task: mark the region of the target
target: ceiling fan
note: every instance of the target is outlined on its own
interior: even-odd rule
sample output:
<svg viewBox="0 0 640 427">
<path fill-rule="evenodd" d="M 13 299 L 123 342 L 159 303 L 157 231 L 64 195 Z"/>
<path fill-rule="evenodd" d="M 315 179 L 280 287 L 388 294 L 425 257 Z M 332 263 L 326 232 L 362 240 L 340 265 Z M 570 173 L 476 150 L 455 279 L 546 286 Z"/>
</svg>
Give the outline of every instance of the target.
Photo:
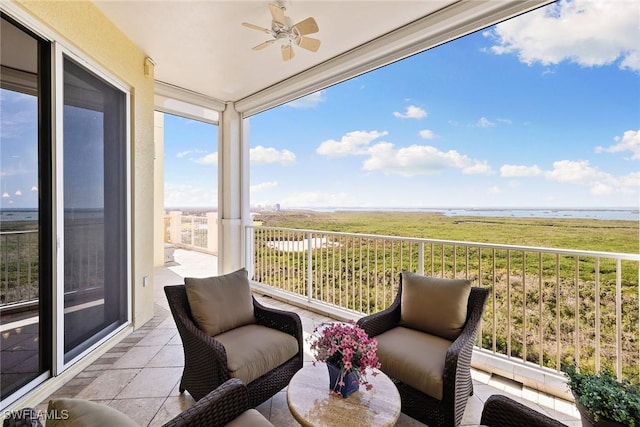
<svg viewBox="0 0 640 427">
<path fill-rule="evenodd" d="M 271 3 L 268 5 L 272 18 L 270 29 L 259 26 L 254 24 L 243 22 L 243 26 L 263 32 L 274 38 L 264 42 L 251 49 L 258 51 L 279 41 L 281 48 L 282 59 L 286 61 L 290 60 L 294 57 L 293 44 L 297 45 L 312 52 L 316 52 L 320 46 L 320 40 L 305 36 L 307 35 L 319 32 L 319 28 L 314 18 L 309 17 L 295 24 L 291 25 L 291 19 L 285 15 L 285 8 L 282 2 L 278 1 L 277 3 Z"/>
</svg>

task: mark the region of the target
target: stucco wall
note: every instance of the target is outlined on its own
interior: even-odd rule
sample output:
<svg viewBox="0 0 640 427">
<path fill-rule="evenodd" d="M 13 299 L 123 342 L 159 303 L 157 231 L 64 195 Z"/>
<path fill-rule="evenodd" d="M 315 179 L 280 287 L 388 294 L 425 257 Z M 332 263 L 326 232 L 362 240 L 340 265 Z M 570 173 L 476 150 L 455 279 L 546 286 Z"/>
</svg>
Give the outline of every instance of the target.
<svg viewBox="0 0 640 427">
<path fill-rule="evenodd" d="M 131 91 L 131 173 L 132 195 L 131 203 L 132 215 L 131 229 L 132 237 L 132 302 L 134 327 L 139 327 L 153 316 L 153 249 L 154 141 L 154 84 L 153 67 L 150 68 L 149 75 L 145 75 L 144 64 L 146 55 L 114 25 L 101 12 L 91 1 L 32 1 L 16 0 L 17 3 L 31 15 L 51 29 L 57 35 L 61 36 L 63 45 L 71 45 L 76 50 L 130 87 Z M 143 276 L 149 276 L 148 287 L 143 287 Z"/>
</svg>

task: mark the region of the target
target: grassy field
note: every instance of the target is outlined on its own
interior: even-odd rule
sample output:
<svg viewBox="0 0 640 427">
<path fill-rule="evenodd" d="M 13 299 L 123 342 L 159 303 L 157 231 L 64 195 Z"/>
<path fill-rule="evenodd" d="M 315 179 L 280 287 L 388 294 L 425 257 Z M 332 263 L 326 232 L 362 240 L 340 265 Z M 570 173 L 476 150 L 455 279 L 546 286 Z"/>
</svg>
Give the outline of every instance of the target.
<svg viewBox="0 0 640 427">
<path fill-rule="evenodd" d="M 599 251 L 637 254 L 640 250 L 639 237 L 640 229 L 638 221 L 579 219 L 521 218 L 506 218 L 469 216 L 448 217 L 437 213 L 360 211 L 317 212 L 313 211 L 286 211 L 260 214 L 256 219 L 266 226 L 299 228 L 329 231 L 411 237 L 528 246 Z"/>
<path fill-rule="evenodd" d="M 552 368 L 574 364 L 578 353 L 581 367 L 593 369 L 596 363 L 598 347 L 603 366 L 612 366 L 617 360 L 616 322 L 621 321 L 622 375 L 638 381 L 640 369 L 638 331 L 638 262 L 624 261 L 621 269 L 620 318 L 616 310 L 616 263 L 604 256 L 596 267 L 596 257 L 538 255 L 533 251 L 482 251 L 445 244 L 425 247 L 424 272 L 437 277 L 463 277 L 466 273 L 475 284 L 492 290 L 491 302 L 485 307 L 483 329 L 479 334 L 482 347 L 510 357 L 520 358 Z M 323 212 L 305 211 L 262 213 L 256 219 L 262 226 L 469 242 L 632 254 L 639 253 L 639 224 L 635 221 L 580 219 L 465 217 L 449 217 L 435 213 L 360 211 Z M 301 241 L 307 235 L 294 232 L 280 233 L 256 228 L 256 280 L 305 296 L 308 288 L 307 272 L 312 268 L 314 298 L 360 312 L 374 312 L 388 306 L 394 293 L 400 269 L 414 269 L 418 264 L 417 248 L 408 243 L 378 244 L 369 238 L 330 236 L 327 248 L 314 250 L 310 259 L 296 251 L 278 250 L 274 242 L 281 240 Z M 599 312 L 600 328 L 595 321 L 595 312 Z"/>
</svg>

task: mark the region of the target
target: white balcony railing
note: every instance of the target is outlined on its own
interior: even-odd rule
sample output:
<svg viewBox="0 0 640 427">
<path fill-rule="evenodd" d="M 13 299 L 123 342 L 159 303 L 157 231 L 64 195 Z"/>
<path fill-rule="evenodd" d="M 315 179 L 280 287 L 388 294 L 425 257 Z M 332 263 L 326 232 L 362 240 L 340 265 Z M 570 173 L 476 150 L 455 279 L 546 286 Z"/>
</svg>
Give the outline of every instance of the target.
<svg viewBox="0 0 640 427">
<path fill-rule="evenodd" d="M 27 230 L 23 231 L 6 231 L 0 232 L 0 308 L 22 303 L 27 303 L 38 299 L 39 291 L 39 235 L 38 230 Z"/>
<path fill-rule="evenodd" d="M 386 308 L 395 296 L 399 273 L 404 270 L 440 277 L 472 279 L 474 285 L 492 289 L 491 295 L 486 306 L 477 344 L 479 350 L 547 372 L 560 370 L 569 363 L 598 370 L 609 367 L 620 377 L 638 380 L 640 373 L 639 317 L 640 301 L 638 278 L 640 255 L 634 254 L 612 253 L 477 243 L 254 226 L 246 227 L 247 266 L 252 270 L 254 280 L 308 300 L 342 308 L 357 314 L 368 314 Z"/>
<path fill-rule="evenodd" d="M 217 254 L 218 250 L 218 220 L 216 211 L 207 213 L 203 216 L 189 215 L 183 215 L 181 211 L 173 211 L 164 217 L 165 221 L 164 228 L 164 242 L 178 247 L 211 254 Z"/>
</svg>

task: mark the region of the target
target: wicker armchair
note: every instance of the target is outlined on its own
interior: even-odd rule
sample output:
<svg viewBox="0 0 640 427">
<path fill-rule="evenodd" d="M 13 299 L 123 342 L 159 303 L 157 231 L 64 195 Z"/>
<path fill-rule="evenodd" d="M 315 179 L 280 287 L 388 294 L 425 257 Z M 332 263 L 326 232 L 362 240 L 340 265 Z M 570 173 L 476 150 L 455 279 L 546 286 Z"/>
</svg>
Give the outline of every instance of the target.
<svg viewBox="0 0 640 427">
<path fill-rule="evenodd" d="M 469 396 L 473 394 L 473 387 L 470 372 L 470 364 L 475 337 L 489 290 L 477 287 L 471 287 L 466 308 L 466 319 L 460 333 L 445 350 L 444 363 L 444 369 L 442 373 L 442 398 L 439 399 L 409 385 L 385 371 L 385 365 L 383 361 L 381 370 L 390 376 L 395 382 L 401 397 L 402 405 L 402 412 L 430 426 L 458 426 L 461 421 Z M 401 326 L 401 302 L 403 290 L 402 276 L 401 274 L 398 291 L 394 301 L 388 308 L 378 313 L 361 318 L 358 323 L 370 336 L 374 337 Z"/>
<path fill-rule="evenodd" d="M 567 427 L 566 425 L 547 416 L 533 409 L 521 404 L 506 396 L 502 395 L 492 395 L 487 400 L 484 405 L 481 418 L 481 424 L 490 427 L 510 427 L 514 426 L 523 427 Z"/>
<path fill-rule="evenodd" d="M 180 392 L 188 391 L 198 401 L 208 393 L 231 378 L 227 363 L 227 353 L 222 343 L 215 338 L 204 333 L 194 322 L 187 296 L 185 285 L 172 285 L 164 288 L 168 303 L 182 340 L 185 360 L 184 370 L 179 388 Z M 246 384 L 250 406 L 254 407 L 264 402 L 288 385 L 290 379 L 303 365 L 303 337 L 301 321 L 296 313 L 273 309 L 264 306 L 252 297 L 256 324 L 281 331 L 296 338 L 298 345 L 298 354 L 269 372 Z"/>
<path fill-rule="evenodd" d="M 239 379 L 231 379 L 202 398 L 191 407 L 163 425 L 163 427 L 219 427 L 224 426 L 234 421 L 240 425 L 247 425 L 264 427 L 273 425 L 258 412 L 250 407 L 246 387 Z M 3 427 L 43 427 L 36 411 L 32 408 L 25 408 L 19 411 L 9 413 L 3 423 Z M 101 404 L 85 401 L 90 404 L 82 407 L 81 416 L 95 419 L 99 416 L 92 417 L 90 410 L 97 410 L 101 412 L 100 416 L 103 421 L 111 415 L 115 416 L 113 425 L 118 425 L 124 415 L 114 409 Z M 74 416 L 73 411 L 69 411 L 70 416 Z"/>
</svg>

